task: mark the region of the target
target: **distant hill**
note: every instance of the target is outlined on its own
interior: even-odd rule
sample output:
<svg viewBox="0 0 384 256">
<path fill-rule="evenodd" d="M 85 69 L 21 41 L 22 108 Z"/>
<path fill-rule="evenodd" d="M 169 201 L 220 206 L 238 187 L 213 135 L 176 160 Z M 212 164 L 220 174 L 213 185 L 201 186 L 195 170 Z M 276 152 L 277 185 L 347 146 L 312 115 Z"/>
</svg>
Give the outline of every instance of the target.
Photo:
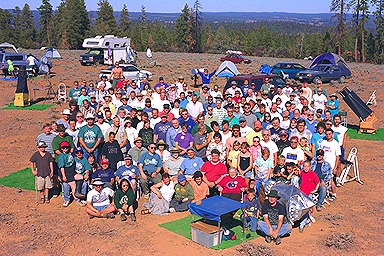
<svg viewBox="0 0 384 256">
<path fill-rule="evenodd" d="M 296 13 L 274 12 L 203 12 L 203 21 L 209 23 L 220 23 L 224 22 L 241 23 L 254 23 L 262 21 L 273 22 L 277 21 L 280 22 L 289 22 L 314 26 L 319 27 L 325 27 L 333 24 L 331 17 L 335 14 L 331 13 L 322 13 L 314 14 Z M 173 24 L 181 13 L 151 13 L 147 13 L 148 20 L 153 21 L 158 21 Z M 140 12 L 129 12 L 130 18 L 133 21 L 139 21 Z M 373 31 L 375 26 L 372 17 L 366 25 L 368 30 Z M 94 23 L 97 16 L 97 11 L 90 11 L 89 13 L 92 23 Z M 32 10 L 35 19 L 36 27 L 38 27 L 39 14 L 37 10 Z M 120 11 L 115 11 L 114 14 L 118 22 Z M 346 14 L 347 21 L 352 18 L 352 14 Z"/>
</svg>

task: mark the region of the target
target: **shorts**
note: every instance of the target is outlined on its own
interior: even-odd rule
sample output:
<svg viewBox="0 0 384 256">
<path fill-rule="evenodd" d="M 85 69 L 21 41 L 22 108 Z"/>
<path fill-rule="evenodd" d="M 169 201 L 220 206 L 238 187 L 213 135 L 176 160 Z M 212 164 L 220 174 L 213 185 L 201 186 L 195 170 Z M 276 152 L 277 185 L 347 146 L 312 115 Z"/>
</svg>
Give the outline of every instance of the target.
<svg viewBox="0 0 384 256">
<path fill-rule="evenodd" d="M 44 177 L 36 176 L 35 179 L 35 186 L 36 190 L 38 190 L 49 189 L 53 187 L 53 181 L 51 177 L 50 176 Z"/>
<path fill-rule="evenodd" d="M 101 211 L 107 208 L 109 205 L 106 205 L 102 206 L 94 206 L 94 208 L 95 208 L 99 211 Z"/>
</svg>

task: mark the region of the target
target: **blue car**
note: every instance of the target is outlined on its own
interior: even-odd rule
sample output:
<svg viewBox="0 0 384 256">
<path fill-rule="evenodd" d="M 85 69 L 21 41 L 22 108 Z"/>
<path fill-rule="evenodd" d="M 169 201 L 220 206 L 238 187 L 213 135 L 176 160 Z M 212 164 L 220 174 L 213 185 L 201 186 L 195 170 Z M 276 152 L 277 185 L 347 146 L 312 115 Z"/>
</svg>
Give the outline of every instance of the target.
<svg viewBox="0 0 384 256">
<path fill-rule="evenodd" d="M 307 70 L 306 70 L 298 72 L 296 78 L 297 79 L 302 82 L 305 81 L 310 83 L 312 82 L 316 84 L 318 80 L 319 81 L 325 82 L 329 82 L 332 80 L 337 80 L 341 83 L 344 83 L 346 79 L 351 77 L 351 73 L 349 69 L 339 67 L 338 65 L 326 64 L 319 64 Z"/>
<path fill-rule="evenodd" d="M 283 73 L 289 76 L 288 77 L 288 78 L 293 79 L 295 78 L 297 73 L 301 71 L 308 69 L 306 68 L 300 64 L 295 62 L 280 62 L 272 66 L 272 72 L 273 74 L 277 74 L 283 77 L 284 76 Z"/>
</svg>

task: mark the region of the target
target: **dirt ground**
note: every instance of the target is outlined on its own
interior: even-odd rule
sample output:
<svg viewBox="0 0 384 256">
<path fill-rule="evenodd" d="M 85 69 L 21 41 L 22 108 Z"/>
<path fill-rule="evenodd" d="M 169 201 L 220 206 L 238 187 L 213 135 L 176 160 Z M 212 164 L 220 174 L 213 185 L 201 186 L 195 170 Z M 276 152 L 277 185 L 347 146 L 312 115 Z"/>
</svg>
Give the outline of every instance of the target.
<svg viewBox="0 0 384 256">
<path fill-rule="evenodd" d="M 189 213 L 174 213 L 167 216 L 142 216 L 138 214 L 136 223 L 127 222 L 123 223 L 117 218 L 113 220 L 97 219 L 90 220 L 82 207 L 72 204 L 67 208 L 62 208 L 62 198 L 53 199 L 50 204 L 35 205 L 35 192 L 0 186 L 0 199 L 3 203 L 0 212 L 0 255 L 7 255 L 137 255 L 237 255 L 239 246 L 217 251 L 203 247 L 185 238 L 159 227 L 158 224 L 185 217 Z M 317 222 L 300 234 L 295 228 L 290 237 L 283 239 L 281 246 L 267 245 L 277 255 L 380 255 L 384 248 L 384 201 L 381 195 L 384 191 L 382 185 L 377 180 L 383 172 L 384 142 L 378 142 L 348 139 L 347 152 L 353 147 L 357 147 L 361 178 L 365 185 L 351 182 L 338 189 L 338 199 L 320 213 L 314 213 Z M 0 110 L 1 143 L 0 148 L 0 177 L 29 166 L 29 158 L 35 150 L 35 139 L 42 130 L 42 123 L 60 118 L 60 112 L 68 105 L 57 105 L 44 111 L 19 110 Z M 211 70 L 218 67 L 220 55 L 173 53 L 153 53 L 153 59 L 157 61 L 157 66 L 153 67 L 152 60 L 148 60 L 143 53 L 139 53 L 140 64 L 153 73 L 153 83 L 162 75 L 169 84 L 182 74 L 191 85 L 190 74 L 192 68 L 207 67 Z M 384 113 L 384 94 L 382 88 L 384 81 L 384 66 L 350 63 L 353 77 L 344 84 L 332 83 L 325 86 L 329 93 L 341 90 L 343 86 L 350 86 L 365 102 L 373 91 L 377 89 L 378 107 L 372 107 L 379 119 L 377 126 L 383 127 Z M 100 67 L 82 67 L 77 60 L 81 51 L 60 51 L 64 59 L 53 61 L 55 77 L 50 80 L 55 88 L 60 81 L 70 86 L 74 80 L 96 81 Z M 254 61 L 249 65 L 237 65 L 241 73 L 256 73 L 262 63 L 272 64 L 288 59 L 279 59 L 250 57 Z M 13 101 L 16 83 L 0 80 L 0 107 Z M 353 241 L 344 247 L 338 237 L 329 238 L 333 232 L 350 233 Z M 348 123 L 358 125 L 358 117 L 342 102 L 341 110 L 348 110 Z M 43 80 L 35 80 L 28 84 L 30 88 L 48 84 Z M 266 244 L 261 237 L 249 242 L 256 246 Z M 44 91 L 36 91 L 36 97 L 30 89 L 30 96 L 34 98 L 46 96 Z M 215 79 L 220 86 L 225 83 L 225 79 Z M 42 56 L 42 51 L 32 51 L 38 57 Z M 309 61 L 299 60 L 303 65 L 310 65 Z M 335 242 L 336 246 L 327 247 L 327 238 L 330 245 Z M 143 202 L 142 198 L 139 203 L 139 210 Z"/>
</svg>

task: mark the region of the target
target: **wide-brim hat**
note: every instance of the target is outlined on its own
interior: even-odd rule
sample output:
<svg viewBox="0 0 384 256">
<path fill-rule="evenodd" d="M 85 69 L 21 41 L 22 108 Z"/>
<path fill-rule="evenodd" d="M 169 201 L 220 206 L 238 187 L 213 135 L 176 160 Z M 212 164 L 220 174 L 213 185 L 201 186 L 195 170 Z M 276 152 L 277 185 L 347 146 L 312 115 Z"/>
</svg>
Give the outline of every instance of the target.
<svg viewBox="0 0 384 256">
<path fill-rule="evenodd" d="M 144 140 L 140 137 L 136 137 L 138 138 L 135 138 L 134 143 L 136 143 L 138 141 L 142 141 Z"/>
<path fill-rule="evenodd" d="M 165 146 L 166 149 L 168 146 L 169 145 L 165 143 L 164 140 L 159 140 L 158 144 L 157 142 L 157 147 L 159 147 L 161 145 Z"/>
<path fill-rule="evenodd" d="M 69 109 L 64 109 L 62 113 L 64 115 L 70 115 L 71 114 Z"/>
<path fill-rule="evenodd" d="M 267 196 L 270 197 L 274 197 L 278 199 L 282 198 L 278 195 L 278 194 L 277 190 L 272 189 Z"/>
<path fill-rule="evenodd" d="M 336 93 L 333 93 L 329 96 L 332 97 L 336 97 L 337 100 L 338 97 Z"/>
<path fill-rule="evenodd" d="M 91 185 L 96 186 L 103 186 L 104 184 L 104 182 L 100 179 L 102 178 L 95 178 Z"/>
<path fill-rule="evenodd" d="M 180 149 L 176 147 L 173 147 L 170 151 L 170 153 L 180 153 Z"/>
</svg>

